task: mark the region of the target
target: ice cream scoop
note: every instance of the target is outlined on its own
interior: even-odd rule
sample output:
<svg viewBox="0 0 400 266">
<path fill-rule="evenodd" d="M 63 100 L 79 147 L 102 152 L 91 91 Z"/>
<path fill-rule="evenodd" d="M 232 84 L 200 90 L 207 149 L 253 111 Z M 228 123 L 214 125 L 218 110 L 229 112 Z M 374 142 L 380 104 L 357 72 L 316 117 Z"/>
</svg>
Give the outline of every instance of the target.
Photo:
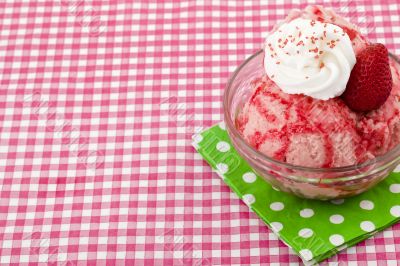
<svg viewBox="0 0 400 266">
<path fill-rule="evenodd" d="M 390 58 L 390 69 L 393 80 L 393 87 L 387 100 L 379 109 L 366 113 L 358 113 L 350 109 L 339 96 L 344 90 L 357 55 L 361 53 L 369 43 L 367 39 L 361 35 L 357 28 L 338 15 L 321 7 L 312 6 L 301 12 L 293 11 L 285 21 L 274 29 L 267 39 L 264 51 L 264 64 L 266 75 L 253 83 L 254 88 L 250 98 L 238 115 L 236 121 L 237 129 L 249 144 L 271 158 L 294 165 L 328 168 L 355 165 L 377 157 L 387 152 L 400 143 L 400 72 L 399 65 Z M 324 28 L 329 29 L 326 35 L 329 40 L 337 33 L 341 36 L 333 49 L 323 44 L 314 46 L 330 56 L 317 58 L 311 57 L 313 41 L 302 34 L 314 33 L 315 38 L 319 37 Z M 295 42 L 310 41 L 297 53 Z M 294 41 L 283 39 L 292 37 L 296 34 L 304 36 Z M 317 67 L 322 63 L 323 67 Z"/>
</svg>

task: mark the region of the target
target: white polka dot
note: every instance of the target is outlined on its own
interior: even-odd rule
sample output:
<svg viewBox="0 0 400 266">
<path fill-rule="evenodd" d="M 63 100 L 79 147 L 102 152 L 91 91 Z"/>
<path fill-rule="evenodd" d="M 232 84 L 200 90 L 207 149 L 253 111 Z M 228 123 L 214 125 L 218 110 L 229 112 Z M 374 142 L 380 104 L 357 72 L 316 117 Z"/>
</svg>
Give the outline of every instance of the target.
<svg viewBox="0 0 400 266">
<path fill-rule="evenodd" d="M 298 234 L 299 236 L 303 238 L 307 238 L 311 237 L 314 233 L 312 229 L 306 228 L 304 228 L 300 230 Z"/>
<path fill-rule="evenodd" d="M 230 150 L 230 146 L 227 142 L 223 141 L 221 141 L 217 143 L 216 147 L 218 151 L 222 152 L 226 152 Z"/>
<path fill-rule="evenodd" d="M 400 193 L 400 184 L 394 184 L 390 185 L 390 188 L 389 188 L 392 193 Z"/>
<path fill-rule="evenodd" d="M 397 206 L 393 206 L 390 210 L 391 215 L 395 217 L 400 217 L 400 205 L 395 205 Z"/>
<path fill-rule="evenodd" d="M 368 200 L 362 200 L 360 203 L 360 207 L 365 210 L 372 210 L 374 207 L 374 203 L 372 201 Z"/>
<path fill-rule="evenodd" d="M 249 206 L 254 203 L 255 203 L 256 199 L 255 198 L 252 194 L 247 194 L 243 195 L 243 198 L 242 198 L 245 204 Z"/>
<path fill-rule="evenodd" d="M 342 235 L 336 234 L 329 236 L 329 241 L 335 246 L 339 246 L 343 244 L 344 243 L 344 239 Z"/>
<path fill-rule="evenodd" d="M 306 261 L 309 261 L 313 259 L 313 255 L 311 251 L 307 249 L 304 249 L 299 252 L 299 253 L 302 258 Z"/>
<path fill-rule="evenodd" d="M 344 217 L 342 215 L 337 214 L 330 216 L 330 218 L 329 219 L 331 223 L 335 224 L 339 224 L 343 223 L 344 219 Z"/>
<path fill-rule="evenodd" d="M 223 175 L 228 172 L 229 168 L 228 167 L 225 163 L 220 163 L 216 165 L 217 170 L 219 174 Z"/>
<path fill-rule="evenodd" d="M 307 208 L 300 211 L 300 216 L 304 218 L 309 218 L 313 216 L 314 215 L 314 211 L 311 209 Z"/>
<path fill-rule="evenodd" d="M 374 231 L 375 229 L 375 227 L 374 223 L 373 223 L 370 221 L 363 221 L 362 223 L 361 221 L 360 227 L 363 231 L 370 232 Z"/>
<path fill-rule="evenodd" d="M 393 171 L 393 172 L 398 173 L 400 172 L 400 163 Z"/>
<path fill-rule="evenodd" d="M 343 199 L 334 199 L 336 200 L 331 200 L 331 203 L 338 205 L 343 204 L 345 200 Z"/>
<path fill-rule="evenodd" d="M 280 211 L 284 209 L 284 204 L 281 202 L 275 202 L 270 204 L 270 208 L 275 211 Z"/>
<path fill-rule="evenodd" d="M 257 177 L 253 172 L 248 172 L 244 174 L 243 173 L 242 179 L 243 177 L 244 182 L 248 183 L 252 183 L 256 181 Z"/>
<path fill-rule="evenodd" d="M 199 143 L 203 140 L 203 136 L 200 134 L 198 134 L 193 137 L 193 142 L 197 144 Z"/>
<path fill-rule="evenodd" d="M 282 223 L 278 222 L 272 222 L 271 225 L 272 230 L 277 233 L 281 231 L 283 228 L 283 227 Z"/>
<path fill-rule="evenodd" d="M 224 121 L 222 121 L 219 123 L 219 127 L 223 130 L 226 130 L 226 126 Z"/>
</svg>

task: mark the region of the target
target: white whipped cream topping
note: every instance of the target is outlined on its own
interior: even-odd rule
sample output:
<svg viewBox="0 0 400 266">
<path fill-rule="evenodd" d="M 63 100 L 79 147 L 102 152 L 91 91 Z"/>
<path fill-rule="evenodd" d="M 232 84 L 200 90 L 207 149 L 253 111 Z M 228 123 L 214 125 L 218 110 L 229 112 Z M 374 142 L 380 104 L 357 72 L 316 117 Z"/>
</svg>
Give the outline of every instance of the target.
<svg viewBox="0 0 400 266">
<path fill-rule="evenodd" d="M 274 32 L 267 37 L 264 50 L 265 50 L 264 66 L 267 74 L 285 93 L 292 94 L 303 94 L 317 99 L 326 100 L 339 96 L 344 92 L 352 69 L 356 62 L 356 57 L 349 36 L 339 27 L 335 25 L 307 19 L 298 18 L 282 25 Z"/>
</svg>

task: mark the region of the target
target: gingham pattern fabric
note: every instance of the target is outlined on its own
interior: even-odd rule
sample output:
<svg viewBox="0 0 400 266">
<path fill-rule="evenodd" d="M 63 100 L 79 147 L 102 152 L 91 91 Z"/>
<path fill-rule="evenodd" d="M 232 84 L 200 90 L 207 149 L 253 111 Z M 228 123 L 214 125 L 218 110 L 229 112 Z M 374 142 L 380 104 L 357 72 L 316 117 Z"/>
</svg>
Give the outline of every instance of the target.
<svg viewBox="0 0 400 266">
<path fill-rule="evenodd" d="M 133 264 L 138 265 L 230 265 L 300 263 L 299 258 L 274 236 L 267 228 L 229 189 L 211 170 L 190 145 L 190 136 L 201 129 L 222 120 L 221 102 L 224 86 L 231 72 L 247 57 L 259 49 L 268 30 L 291 9 L 305 7 L 305 3 L 285 1 L 152 1 L 83 1 L 79 0 L 31 1 L 16 0 L 0 2 L 0 263 L 79 265 Z M 370 1 L 335 1 L 328 4 L 360 25 L 372 40 L 384 42 L 393 53 L 400 54 L 400 5 L 395 0 L 377 4 Z M 400 225 L 395 226 L 328 261 L 362 265 L 368 262 L 394 263 L 400 259 Z"/>
</svg>

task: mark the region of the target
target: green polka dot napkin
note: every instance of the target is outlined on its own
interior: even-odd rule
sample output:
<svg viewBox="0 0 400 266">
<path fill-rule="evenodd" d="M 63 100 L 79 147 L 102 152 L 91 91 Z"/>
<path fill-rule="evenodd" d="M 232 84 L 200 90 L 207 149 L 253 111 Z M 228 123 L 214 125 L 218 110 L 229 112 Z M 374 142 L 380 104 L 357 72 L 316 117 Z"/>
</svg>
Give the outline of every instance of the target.
<svg viewBox="0 0 400 266">
<path fill-rule="evenodd" d="M 375 233 L 386 228 L 400 220 L 400 173 L 392 173 L 388 178 L 372 189 L 361 195 L 344 200 L 320 201 L 302 199 L 276 190 L 265 181 L 254 173 L 251 168 L 237 153 L 232 146 L 224 125 L 220 124 L 208 129 L 193 137 L 193 145 L 197 150 L 224 181 L 280 238 L 299 255 L 306 264 L 311 264 L 319 262 L 333 255 L 342 250 L 368 238 Z"/>
</svg>

